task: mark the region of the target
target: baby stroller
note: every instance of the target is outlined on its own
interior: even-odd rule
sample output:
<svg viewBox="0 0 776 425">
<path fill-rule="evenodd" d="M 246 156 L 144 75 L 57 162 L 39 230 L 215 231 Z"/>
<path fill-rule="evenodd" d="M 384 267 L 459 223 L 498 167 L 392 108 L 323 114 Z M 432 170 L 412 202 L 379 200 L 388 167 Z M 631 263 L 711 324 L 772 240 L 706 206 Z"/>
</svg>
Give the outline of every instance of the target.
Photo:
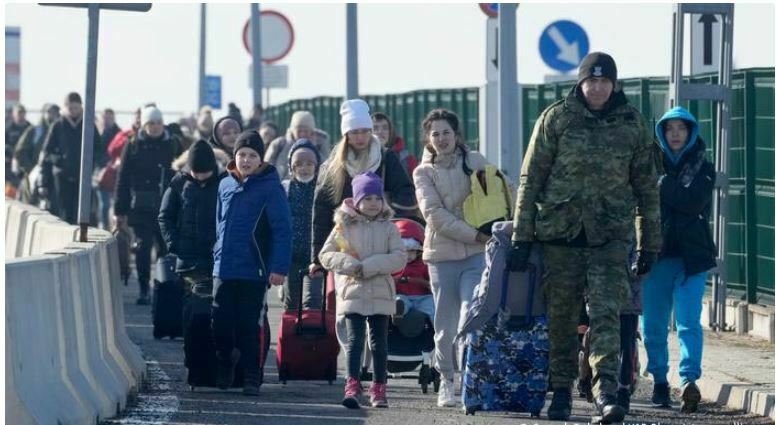
<svg viewBox="0 0 776 425">
<path fill-rule="evenodd" d="M 409 373 L 418 370 L 418 382 L 423 393 L 427 393 L 429 384 L 433 385 L 434 392 L 438 391 L 440 383 L 440 375 L 432 366 L 434 347 L 434 330 L 431 318 L 421 311 L 412 309 L 400 318 L 392 318 L 389 322 L 387 340 L 387 371 L 393 378 L 402 377 Z M 423 226 L 417 222 L 409 219 L 398 219 L 393 222 L 398 228 L 403 239 L 410 238 L 417 240 L 422 244 L 424 231 Z M 361 377 L 362 380 L 371 380 L 371 375 L 368 371 L 368 366 L 371 362 L 371 353 L 367 344 Z M 407 285 L 407 278 L 400 275 L 393 275 L 398 290 L 403 285 Z"/>
</svg>

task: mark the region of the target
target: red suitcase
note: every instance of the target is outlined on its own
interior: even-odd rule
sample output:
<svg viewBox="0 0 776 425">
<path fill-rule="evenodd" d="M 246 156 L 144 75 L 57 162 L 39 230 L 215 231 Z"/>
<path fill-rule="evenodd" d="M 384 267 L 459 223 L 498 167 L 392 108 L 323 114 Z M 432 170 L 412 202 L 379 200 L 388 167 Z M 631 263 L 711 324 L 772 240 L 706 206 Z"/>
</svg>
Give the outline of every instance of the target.
<svg viewBox="0 0 776 425">
<path fill-rule="evenodd" d="M 302 296 L 301 291 L 304 285 L 300 285 L 299 304 L 296 310 L 285 311 L 282 315 L 278 336 L 276 353 L 279 381 L 284 384 L 291 380 L 321 380 L 328 381 L 330 385 L 336 380 L 337 370 L 337 357 L 339 353 L 339 346 L 335 333 L 335 312 L 327 309 L 326 284 L 323 288 L 324 295 L 320 310 L 302 310 Z"/>
</svg>

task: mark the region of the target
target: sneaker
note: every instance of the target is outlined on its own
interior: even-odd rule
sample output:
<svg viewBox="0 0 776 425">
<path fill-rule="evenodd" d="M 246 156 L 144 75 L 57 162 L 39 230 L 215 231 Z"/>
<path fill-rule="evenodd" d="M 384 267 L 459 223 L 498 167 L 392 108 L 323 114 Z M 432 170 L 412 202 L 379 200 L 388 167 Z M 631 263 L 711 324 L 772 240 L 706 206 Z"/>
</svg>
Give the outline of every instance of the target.
<svg viewBox="0 0 776 425">
<path fill-rule="evenodd" d="M 600 417 L 599 423 L 608 424 L 622 422 L 625 416 L 625 409 L 616 403 L 615 397 L 610 394 L 603 393 L 596 398 L 595 403 L 596 408 Z"/>
<path fill-rule="evenodd" d="M 378 383 L 374 382 L 370 388 L 370 399 L 372 407 L 381 408 L 387 408 L 388 404 L 386 394 L 386 383 Z"/>
<path fill-rule="evenodd" d="M 350 409 L 357 409 L 360 407 L 358 398 L 360 397 L 361 391 L 361 385 L 359 381 L 352 377 L 348 377 L 345 386 L 344 397 L 342 401 L 342 405 Z"/>
<path fill-rule="evenodd" d="M 698 405 L 701 399 L 700 390 L 694 382 L 688 382 L 682 387 L 681 398 L 681 413 L 693 413 L 697 411 Z"/>
<path fill-rule="evenodd" d="M 630 388 L 618 388 L 616 395 L 616 404 L 620 406 L 625 410 L 625 414 L 629 414 L 630 398 Z"/>
<path fill-rule="evenodd" d="M 547 411 L 548 419 L 553 420 L 564 421 L 568 420 L 571 414 L 572 403 L 571 390 L 567 388 L 559 388 L 554 391 L 551 403 Z"/>
<path fill-rule="evenodd" d="M 671 406 L 670 388 L 668 383 L 656 383 L 653 388 L 653 392 L 651 400 L 653 406 L 657 407 L 670 408 Z"/>
<path fill-rule="evenodd" d="M 437 406 L 442 407 L 454 407 L 456 404 L 455 396 L 454 381 L 446 379 L 442 379 L 440 383 L 438 394 Z"/>
<path fill-rule="evenodd" d="M 261 380 L 260 371 L 253 371 L 251 372 L 245 371 L 244 382 L 242 393 L 247 396 L 258 396 L 260 392 Z"/>
<path fill-rule="evenodd" d="M 218 388 L 224 390 L 229 389 L 234 381 L 235 375 L 235 369 L 240 357 L 240 352 L 234 347 L 229 358 L 224 360 L 219 359 L 217 371 L 216 382 Z"/>
</svg>

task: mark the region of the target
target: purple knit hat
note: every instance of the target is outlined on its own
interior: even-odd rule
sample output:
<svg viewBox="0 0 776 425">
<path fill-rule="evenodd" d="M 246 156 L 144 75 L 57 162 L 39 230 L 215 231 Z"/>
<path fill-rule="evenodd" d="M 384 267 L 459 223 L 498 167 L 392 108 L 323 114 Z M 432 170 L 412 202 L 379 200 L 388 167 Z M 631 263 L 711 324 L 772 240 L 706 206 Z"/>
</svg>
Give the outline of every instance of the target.
<svg viewBox="0 0 776 425">
<path fill-rule="evenodd" d="M 357 175 L 352 181 L 352 188 L 354 205 L 358 206 L 359 202 L 365 197 L 369 195 L 377 195 L 382 198 L 384 198 L 383 186 L 383 182 L 381 178 L 372 172 L 367 172 Z"/>
</svg>

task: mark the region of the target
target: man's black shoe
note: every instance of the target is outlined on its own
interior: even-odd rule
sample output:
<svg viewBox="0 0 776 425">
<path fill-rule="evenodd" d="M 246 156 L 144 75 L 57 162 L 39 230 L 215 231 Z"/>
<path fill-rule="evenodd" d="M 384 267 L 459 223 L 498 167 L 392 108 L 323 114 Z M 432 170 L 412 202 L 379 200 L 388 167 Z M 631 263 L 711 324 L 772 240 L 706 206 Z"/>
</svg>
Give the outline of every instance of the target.
<svg viewBox="0 0 776 425">
<path fill-rule="evenodd" d="M 595 403 L 596 408 L 600 416 L 598 419 L 603 424 L 609 424 L 623 421 L 625 414 L 623 407 L 618 405 L 615 400 L 615 397 L 609 394 L 601 394 L 596 398 Z"/>
<path fill-rule="evenodd" d="M 567 388 L 559 388 L 555 389 L 551 403 L 547 411 L 548 419 L 553 420 L 568 420 L 571 414 L 572 403 L 571 390 Z"/>
</svg>

